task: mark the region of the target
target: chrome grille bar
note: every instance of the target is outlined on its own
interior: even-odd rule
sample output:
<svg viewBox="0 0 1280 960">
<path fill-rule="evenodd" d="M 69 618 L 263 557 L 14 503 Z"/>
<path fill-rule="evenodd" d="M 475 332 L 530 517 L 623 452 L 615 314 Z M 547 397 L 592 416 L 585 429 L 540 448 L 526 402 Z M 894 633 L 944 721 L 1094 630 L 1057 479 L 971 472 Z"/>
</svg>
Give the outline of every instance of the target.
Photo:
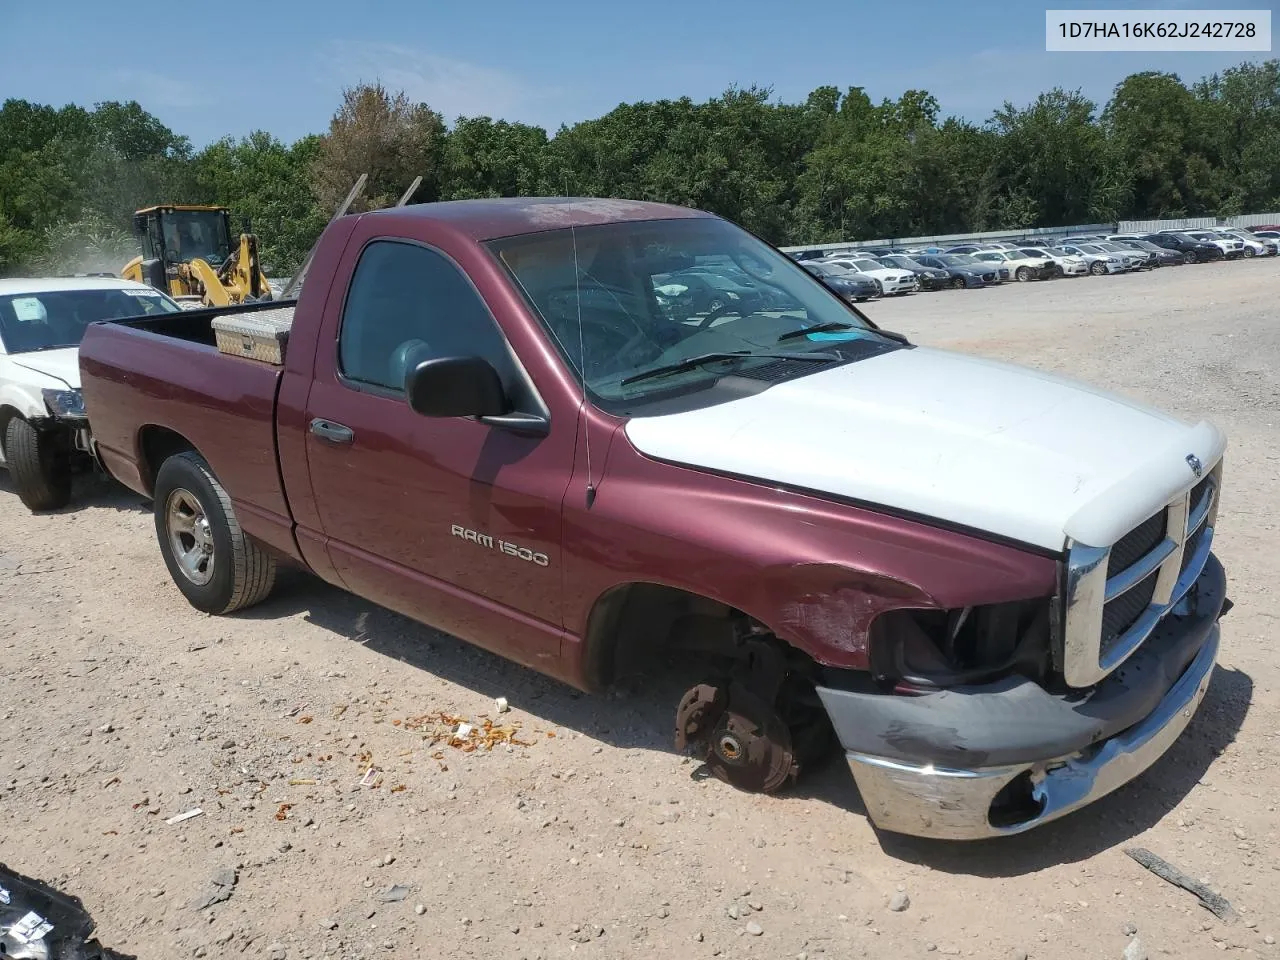
<svg viewBox="0 0 1280 960">
<path fill-rule="evenodd" d="M 1108 602 L 1124 594 L 1144 580 L 1179 548 L 1179 544 L 1167 536 L 1159 545 L 1132 565 L 1106 581 L 1104 602 Z"/>
<path fill-rule="evenodd" d="M 1074 543 L 1069 547 L 1064 590 L 1064 604 L 1062 624 L 1062 669 L 1066 682 L 1072 687 L 1086 687 L 1097 683 L 1132 655 L 1144 643 L 1161 619 L 1184 597 L 1201 573 L 1211 550 L 1221 476 L 1221 461 L 1210 472 L 1202 498 L 1191 512 L 1191 487 L 1166 504 L 1166 536 L 1160 543 L 1125 569 L 1106 577 L 1111 548 Z M 1102 632 L 1105 605 L 1130 591 L 1158 571 L 1156 583 L 1149 606 L 1104 649 Z M 1184 565 L 1184 553 L 1190 539 L 1201 527 L 1205 528 L 1193 546 L 1194 554 Z"/>
</svg>

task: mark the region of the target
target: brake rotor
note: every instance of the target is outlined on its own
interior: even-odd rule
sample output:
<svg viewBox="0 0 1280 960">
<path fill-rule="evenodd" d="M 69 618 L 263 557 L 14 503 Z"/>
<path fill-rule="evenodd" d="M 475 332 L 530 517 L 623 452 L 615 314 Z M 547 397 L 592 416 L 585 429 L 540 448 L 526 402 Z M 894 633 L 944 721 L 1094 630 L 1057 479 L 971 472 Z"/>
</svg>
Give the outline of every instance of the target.
<svg viewBox="0 0 1280 960">
<path fill-rule="evenodd" d="M 727 691 L 722 687 L 703 684 L 690 689 L 682 699 L 677 718 L 677 745 L 682 746 L 682 740 L 696 745 L 703 760 L 717 778 L 743 791 L 770 793 L 779 789 L 798 773 L 791 736 L 786 723 L 762 700 L 737 683 Z"/>
<path fill-rule="evenodd" d="M 727 693 L 723 687 L 705 683 L 694 686 L 684 694 L 677 709 L 675 743 L 677 750 L 684 751 L 692 744 L 701 746 L 705 749 L 709 730 L 717 723 L 727 703 Z"/>
</svg>

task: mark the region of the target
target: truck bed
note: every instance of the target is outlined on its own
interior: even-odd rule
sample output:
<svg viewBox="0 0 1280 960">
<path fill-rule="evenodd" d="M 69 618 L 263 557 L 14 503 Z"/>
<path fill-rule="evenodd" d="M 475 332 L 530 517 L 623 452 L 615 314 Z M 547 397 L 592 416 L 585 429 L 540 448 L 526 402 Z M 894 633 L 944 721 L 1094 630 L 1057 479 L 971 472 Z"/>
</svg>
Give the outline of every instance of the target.
<svg viewBox="0 0 1280 960">
<path fill-rule="evenodd" d="M 212 346 L 232 355 L 249 355 L 233 346 L 228 350 L 227 338 L 218 338 L 216 328 L 240 327 L 251 328 L 258 326 L 287 331 L 291 323 L 296 300 L 283 301 L 270 301 L 226 307 L 218 307 L 116 321 L 121 325 L 165 337 Z"/>
<path fill-rule="evenodd" d="M 93 435 L 94 452 L 105 469 L 120 482 L 148 498 L 152 494 L 156 470 L 164 456 L 183 446 L 197 449 L 232 495 L 232 500 L 245 531 L 267 545 L 294 554 L 292 523 L 278 469 L 275 408 L 283 367 L 218 352 L 210 322 L 219 315 L 281 307 L 279 302 L 96 323 L 89 327 L 80 348 L 83 396 Z"/>
</svg>

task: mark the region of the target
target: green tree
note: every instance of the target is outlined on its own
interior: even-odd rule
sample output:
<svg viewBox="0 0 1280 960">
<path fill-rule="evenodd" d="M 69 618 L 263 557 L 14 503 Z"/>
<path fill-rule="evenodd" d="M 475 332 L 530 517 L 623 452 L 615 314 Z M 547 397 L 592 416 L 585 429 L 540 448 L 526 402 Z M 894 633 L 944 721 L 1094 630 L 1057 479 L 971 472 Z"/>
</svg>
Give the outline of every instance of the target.
<svg viewBox="0 0 1280 960">
<path fill-rule="evenodd" d="M 1222 201 L 1215 213 L 1232 214 L 1274 208 L 1280 201 L 1280 134 L 1280 60 L 1271 59 L 1260 64 L 1245 63 L 1200 81 L 1195 88 L 1195 96 L 1206 112 L 1206 129 L 1212 131 Z"/>
<path fill-rule="evenodd" d="M 323 208 L 331 211 L 339 205 L 361 174 L 368 174 L 367 186 L 352 211 L 376 209 L 394 204 L 417 175 L 424 178 L 417 197 L 420 201 L 436 199 L 439 195 L 441 161 L 446 132 L 441 115 L 424 104 L 411 102 L 403 92 L 391 93 L 379 83 L 361 85 L 344 90 L 342 103 L 330 122 L 328 133 L 322 137 L 312 169 L 314 191 Z"/>
<path fill-rule="evenodd" d="M 997 182 L 994 203 L 1001 219 L 1010 227 L 1065 225 L 1114 220 L 1127 202 L 1129 186 L 1128 174 L 1118 166 L 1107 139 L 1094 115 L 1096 105 L 1081 94 L 1056 88 L 1040 95 L 1028 108 L 1018 108 L 1008 102 L 992 116 L 988 127 L 1000 138 L 995 167 Z"/>
<path fill-rule="evenodd" d="M 239 229 L 250 228 L 258 235 L 261 258 L 269 274 L 288 275 L 300 265 L 330 215 L 317 203 L 312 189 L 311 171 L 320 153 L 320 138 L 312 135 L 288 147 L 265 131 L 256 131 L 238 141 L 228 137 L 209 146 L 196 155 L 193 162 L 198 193 L 203 201 L 228 207 Z"/>
<path fill-rule="evenodd" d="M 483 117 L 460 118 L 446 137 L 440 178 L 442 199 L 455 199 L 528 195 L 537 191 L 548 138 L 542 128 Z"/>
<path fill-rule="evenodd" d="M 1151 71 L 1131 75 L 1118 85 L 1101 118 L 1116 156 L 1132 176 L 1132 194 L 1125 211 L 1133 218 L 1181 217 L 1216 207 L 1219 200 L 1209 157 L 1217 154 L 1206 109 L 1176 75 Z"/>
</svg>

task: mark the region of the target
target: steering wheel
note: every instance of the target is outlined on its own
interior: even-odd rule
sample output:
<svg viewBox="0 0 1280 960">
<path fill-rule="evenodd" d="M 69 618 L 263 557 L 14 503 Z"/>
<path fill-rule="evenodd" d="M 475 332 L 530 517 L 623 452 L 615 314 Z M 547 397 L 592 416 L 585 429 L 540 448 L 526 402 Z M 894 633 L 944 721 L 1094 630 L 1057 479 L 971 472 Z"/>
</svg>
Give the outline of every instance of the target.
<svg viewBox="0 0 1280 960">
<path fill-rule="evenodd" d="M 727 303 L 709 312 L 706 316 L 701 319 L 697 325 L 699 331 L 709 328 L 715 321 L 728 314 L 737 314 L 741 316 L 747 316 L 749 312 L 745 310 L 740 306 L 736 306 L 732 303 Z"/>
<path fill-rule="evenodd" d="M 648 332 L 640 326 L 622 304 L 623 300 L 637 301 L 636 294 L 623 288 L 594 282 L 583 287 L 567 285 L 558 286 L 545 291 L 546 300 L 560 315 L 564 327 L 573 329 L 581 322 L 584 343 L 589 339 L 595 344 L 601 344 L 603 348 L 593 352 L 590 358 L 601 373 L 617 372 L 629 367 L 628 359 L 638 348 L 647 343 L 654 347 L 658 346 Z M 599 293 L 609 293 L 614 299 L 608 306 L 611 315 L 626 317 L 635 332 L 629 337 L 625 329 L 598 316 L 595 310 L 578 311 L 578 297 L 591 297 L 594 303 Z M 577 344 L 572 339 L 565 344 L 572 356 L 576 352 Z M 588 339 L 587 330 L 595 331 L 595 335 Z M 562 298 L 566 301 L 562 305 L 554 302 Z"/>
</svg>

